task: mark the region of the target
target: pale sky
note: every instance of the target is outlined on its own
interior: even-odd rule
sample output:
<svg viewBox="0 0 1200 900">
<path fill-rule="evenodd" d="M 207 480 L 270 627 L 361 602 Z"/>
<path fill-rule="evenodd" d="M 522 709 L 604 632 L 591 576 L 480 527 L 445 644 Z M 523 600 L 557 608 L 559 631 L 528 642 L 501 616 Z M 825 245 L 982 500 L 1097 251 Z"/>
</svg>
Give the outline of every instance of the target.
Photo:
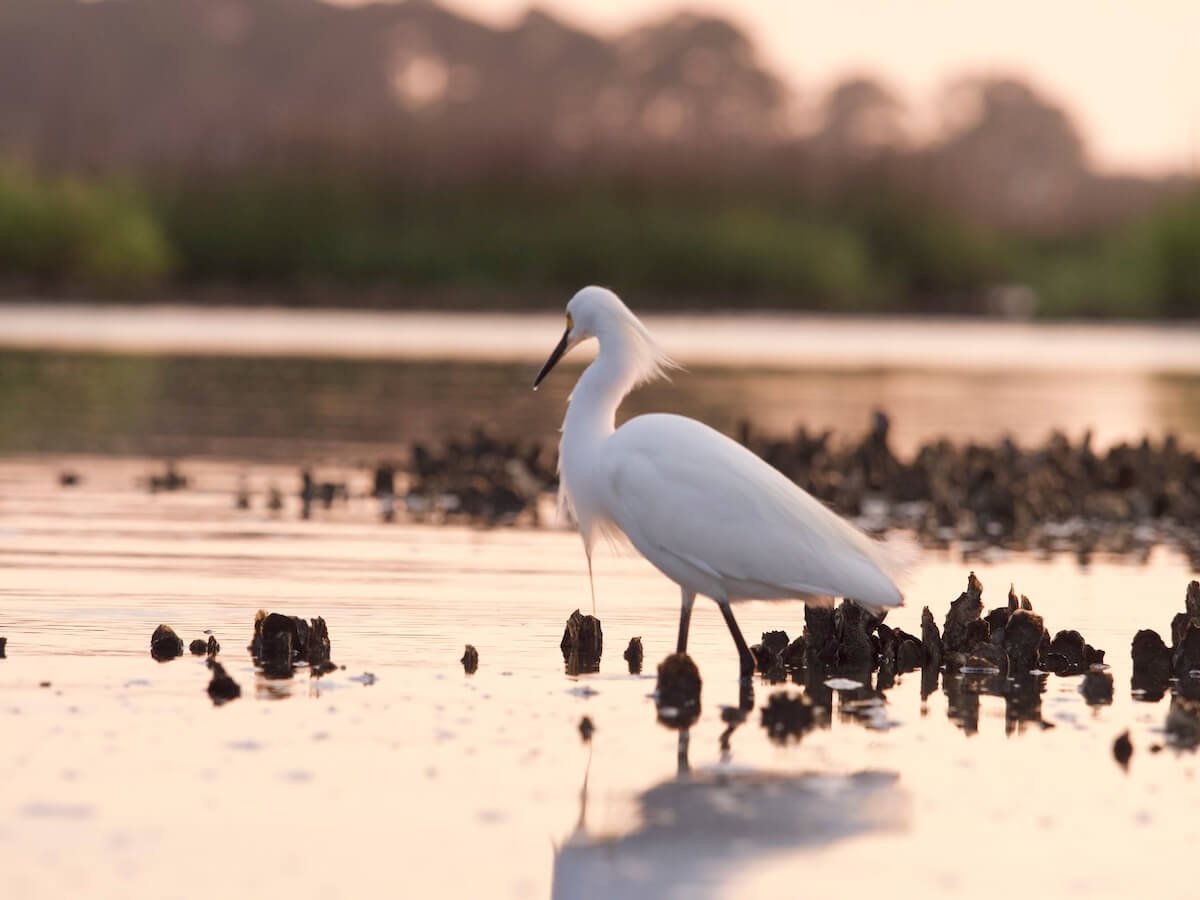
<svg viewBox="0 0 1200 900">
<path fill-rule="evenodd" d="M 1104 170 L 1183 171 L 1200 174 L 1200 0 L 833 0 L 703 0 L 694 4 L 670 0 L 538 0 L 541 7 L 569 21 L 607 33 L 664 16 L 682 8 L 713 12 L 739 22 L 754 38 L 767 65 L 810 96 L 848 73 L 874 72 L 898 89 L 923 121 L 932 121 L 936 89 L 947 79 L 966 72 L 1001 71 L 1021 74 L 1072 111 L 1096 164 Z M 445 0 L 449 7 L 491 24 L 509 24 L 529 7 L 529 0 Z"/>
</svg>

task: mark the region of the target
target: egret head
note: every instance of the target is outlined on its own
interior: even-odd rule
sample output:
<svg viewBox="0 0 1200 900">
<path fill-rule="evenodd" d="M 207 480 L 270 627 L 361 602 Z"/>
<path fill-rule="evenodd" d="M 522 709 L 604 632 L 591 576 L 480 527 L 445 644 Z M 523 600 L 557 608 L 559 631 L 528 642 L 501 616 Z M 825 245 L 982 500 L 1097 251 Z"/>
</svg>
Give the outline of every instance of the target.
<svg viewBox="0 0 1200 900">
<path fill-rule="evenodd" d="M 563 356 L 579 343 L 591 338 L 600 339 L 602 347 L 609 342 L 626 350 L 629 365 L 637 383 L 659 376 L 666 370 L 677 367 L 654 341 L 645 327 L 613 291 L 603 287 L 589 286 L 577 292 L 568 303 L 566 309 L 566 327 L 562 337 L 542 368 L 534 382 L 535 389 Z"/>
</svg>

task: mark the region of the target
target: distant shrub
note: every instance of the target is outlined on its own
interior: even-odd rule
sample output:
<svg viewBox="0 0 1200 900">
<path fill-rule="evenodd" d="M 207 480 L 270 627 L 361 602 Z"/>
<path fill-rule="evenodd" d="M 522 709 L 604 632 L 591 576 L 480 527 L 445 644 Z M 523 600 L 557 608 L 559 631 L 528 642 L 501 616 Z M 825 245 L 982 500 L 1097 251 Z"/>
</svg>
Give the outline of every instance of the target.
<svg viewBox="0 0 1200 900">
<path fill-rule="evenodd" d="M 1173 316 L 1200 317 L 1200 191 L 1179 202 L 1170 204 L 1158 212 L 1149 223 L 1150 254 L 1155 269 L 1157 295 L 1161 298 L 1163 313 Z"/>
<path fill-rule="evenodd" d="M 23 169 L 0 167 L 0 276 L 47 285 L 80 285 L 119 290 L 142 288 L 157 284 L 170 272 L 173 255 L 152 212 L 138 193 L 126 187 L 71 178 L 40 178 Z"/>
<path fill-rule="evenodd" d="M 1039 300 L 1039 311 L 1044 315 L 1054 317 L 1108 317 L 1134 315 L 1152 315 L 1158 313 L 1158 299 L 1155 293 L 1153 272 L 1144 242 L 1135 235 L 1123 233 L 1080 240 L 1050 243 L 1028 249 L 1026 266 L 1027 278 L 1034 284 Z"/>
<path fill-rule="evenodd" d="M 1042 312 L 1056 316 L 1146 316 L 1200 317 L 1200 194 L 1167 203 L 1140 220 L 1104 233 L 1055 243 L 1047 242 L 1031 251 L 1028 269 L 1043 302 Z"/>
<path fill-rule="evenodd" d="M 488 284 L 507 288 L 568 288 L 601 279 L 653 292 L 704 298 L 788 294 L 804 305 L 849 302 L 865 288 L 865 258 L 856 235 L 845 227 L 821 224 L 808 217 L 746 203 L 734 205 L 707 196 L 661 195 L 633 190 L 607 190 L 593 186 L 564 190 L 532 186 L 504 189 L 480 185 L 441 193 L 322 180 L 306 183 L 265 180 L 257 183 L 232 183 L 216 189 L 177 186 L 159 204 L 168 234 L 181 253 L 183 277 L 264 280 L 326 279 L 351 285 L 375 282 L 397 282 L 412 286 Z"/>
<path fill-rule="evenodd" d="M 814 198 L 787 186 L 614 180 L 530 181 L 503 179 L 435 188 L 377 176 L 249 172 L 178 181 L 156 180 L 135 187 L 106 180 L 39 177 L 17 167 L 0 168 L 0 280 L 105 291 L 131 291 L 163 284 L 247 286 L 286 298 L 292 285 L 331 287 L 304 295 L 358 302 L 409 303 L 429 298 L 431 289 L 451 288 L 457 303 L 485 305 L 568 291 L 597 280 L 618 287 L 646 306 L 819 309 L 842 311 L 978 313 L 986 309 L 992 287 L 1030 285 L 1042 316 L 1199 316 L 1200 301 L 1200 194 L 1179 199 L 1132 223 L 1092 233 L 1050 238 L 986 230 L 932 205 L 928 199 L 865 183 L 841 196 Z"/>
</svg>

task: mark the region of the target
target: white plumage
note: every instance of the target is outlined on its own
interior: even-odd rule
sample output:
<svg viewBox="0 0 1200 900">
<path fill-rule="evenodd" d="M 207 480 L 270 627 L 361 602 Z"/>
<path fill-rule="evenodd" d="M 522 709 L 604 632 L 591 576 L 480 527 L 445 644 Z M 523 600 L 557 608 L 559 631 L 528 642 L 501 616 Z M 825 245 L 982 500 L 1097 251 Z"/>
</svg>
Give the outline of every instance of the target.
<svg viewBox="0 0 1200 900">
<path fill-rule="evenodd" d="M 846 522 L 746 448 L 696 420 L 669 414 L 643 415 L 614 428 L 617 407 L 631 389 L 675 366 L 614 292 L 590 286 L 577 293 L 567 305 L 567 330 L 535 381 L 535 388 L 560 358 L 580 341 L 594 337 L 600 342 L 597 357 L 582 374 L 570 399 L 563 427 L 559 458 L 561 498 L 578 522 L 589 559 L 597 533 L 622 533 L 643 556 L 681 587 L 682 599 L 678 652 L 685 652 L 691 607 L 697 593 L 718 602 L 739 651 L 743 676 L 753 672 L 753 661 L 729 608 L 735 600 L 795 598 L 827 603 L 834 597 L 847 597 L 874 611 L 902 604 L 902 598 L 887 572 L 892 566 L 885 548 Z"/>
</svg>

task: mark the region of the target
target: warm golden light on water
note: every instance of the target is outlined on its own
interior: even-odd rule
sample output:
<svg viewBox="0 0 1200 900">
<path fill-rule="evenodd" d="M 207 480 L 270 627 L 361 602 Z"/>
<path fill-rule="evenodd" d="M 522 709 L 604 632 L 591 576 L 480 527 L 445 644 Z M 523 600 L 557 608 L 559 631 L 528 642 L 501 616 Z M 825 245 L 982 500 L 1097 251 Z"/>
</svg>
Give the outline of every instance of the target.
<svg viewBox="0 0 1200 900">
<path fill-rule="evenodd" d="M 75 461 L 87 480 L 71 492 L 56 487 L 52 463 L 0 462 L 0 632 L 9 638 L 8 658 L 0 663 L 0 765 L 10 776 L 0 800 L 0 852 L 11 897 L 61 896 L 105 887 L 128 897 L 163 896 L 163 883 L 190 897 L 224 884 L 237 894 L 268 892 L 302 896 L 427 895 L 590 896 L 765 896 L 801 882 L 814 892 L 879 893 L 902 885 L 930 896 L 995 896 L 1013 890 L 994 860 L 1019 845 L 1022 875 L 1055 895 L 1126 896 L 1139 884 L 1166 896 L 1186 893 L 1172 866 L 1197 841 L 1193 752 L 1157 752 L 1168 702 L 1137 703 L 1129 696 L 1129 639 L 1138 627 L 1167 630 L 1191 574 L 1183 559 L 1162 550 L 1145 563 L 1004 555 L 975 561 L 989 607 L 1000 603 L 1010 580 L 1029 595 L 1050 629 L 1075 628 L 1108 653 L 1116 686 L 1113 706 L 1088 708 L 1074 678 L 1050 677 L 1036 722 L 1009 729 L 1002 697 L 979 697 L 977 734 L 952 721 L 944 689 L 920 700 L 920 672 L 900 677 L 872 730 L 834 710 L 831 726 L 784 747 L 767 741 L 756 709 L 720 751 L 721 706 L 737 704 L 736 657 L 712 604 L 697 605 L 690 648 L 705 679 L 701 720 L 689 732 L 688 773 L 680 777 L 677 735 L 655 723 L 652 676 L 630 677 L 619 654 L 630 636 L 643 637 L 648 674 L 674 643 L 677 589 L 637 558 L 607 554 L 597 559 L 597 606 L 607 641 L 599 675 L 565 677 L 557 644 L 568 613 L 589 603 L 586 570 L 577 537 L 567 532 L 378 526 L 365 506 L 307 522 L 233 510 L 227 491 L 236 471 L 216 465 L 194 467 L 195 491 L 152 497 L 131 488 L 141 462 Z M 340 671 L 320 680 L 267 681 L 254 674 L 244 647 L 258 607 L 327 618 Z M 150 630 L 162 620 L 173 624 L 185 641 L 212 628 L 243 697 L 218 709 L 208 700 L 203 662 L 190 656 L 159 665 L 147 653 Z M 965 581 L 968 564 L 929 550 L 911 576 L 907 605 L 888 621 L 916 632 L 922 604 L 941 618 Z M 745 634 L 802 627 L 801 605 L 757 603 L 738 608 Z M 1128 775 L 1111 760 L 1111 740 L 1130 727 L 1136 750 Z M 480 671 L 467 678 L 457 660 L 468 641 L 480 649 Z M 585 713 L 597 724 L 590 749 L 576 727 Z M 757 707 L 777 688 L 759 684 Z"/>
</svg>

